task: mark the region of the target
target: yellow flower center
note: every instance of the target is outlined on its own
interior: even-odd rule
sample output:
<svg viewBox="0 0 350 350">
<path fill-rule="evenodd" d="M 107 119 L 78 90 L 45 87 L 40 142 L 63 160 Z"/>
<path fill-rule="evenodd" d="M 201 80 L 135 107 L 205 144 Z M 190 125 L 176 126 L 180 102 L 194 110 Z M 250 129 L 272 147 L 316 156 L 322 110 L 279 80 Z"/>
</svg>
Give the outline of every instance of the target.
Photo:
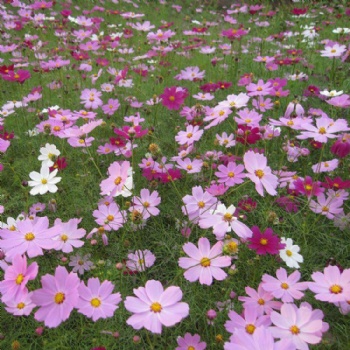
<svg viewBox="0 0 350 350">
<path fill-rule="evenodd" d="M 150 203 L 146 201 L 143 203 L 143 207 L 146 208 L 148 208 L 150 205 Z"/>
<path fill-rule="evenodd" d="M 260 305 L 264 305 L 265 303 L 265 301 L 261 298 L 259 299 L 258 300 L 258 304 Z"/>
<path fill-rule="evenodd" d="M 223 217 L 224 221 L 228 222 L 232 222 L 231 221 L 233 217 L 232 214 L 228 213 L 225 213 Z"/>
<path fill-rule="evenodd" d="M 35 236 L 32 232 L 30 232 L 25 235 L 25 239 L 28 241 L 30 241 L 34 240 Z"/>
<path fill-rule="evenodd" d="M 296 335 L 300 333 L 300 329 L 295 325 L 291 326 L 289 330 L 290 330 L 290 332 L 294 335 Z"/>
<path fill-rule="evenodd" d="M 154 302 L 150 307 L 151 311 L 155 312 L 156 313 L 157 313 L 161 312 L 162 308 L 161 304 L 157 302 Z"/>
<path fill-rule="evenodd" d="M 252 120 L 250 119 L 245 119 L 245 122 L 248 124 L 252 122 Z"/>
<path fill-rule="evenodd" d="M 331 53 L 336 53 L 336 51 L 337 50 L 333 49 L 332 48 Z"/>
<path fill-rule="evenodd" d="M 228 175 L 228 177 L 233 178 L 235 176 L 234 172 L 229 172 Z"/>
<path fill-rule="evenodd" d="M 264 238 L 261 238 L 260 240 L 260 244 L 264 246 L 268 244 L 268 240 Z"/>
<path fill-rule="evenodd" d="M 231 241 L 231 242 L 227 244 L 227 245 L 229 252 L 234 253 L 236 253 L 238 250 L 238 245 L 235 241 Z"/>
<path fill-rule="evenodd" d="M 45 183 L 46 185 L 48 181 L 47 180 L 47 179 L 43 179 L 42 178 L 41 183 L 45 185 Z"/>
<path fill-rule="evenodd" d="M 23 274 L 19 274 L 16 279 L 16 284 L 19 285 L 23 282 L 24 278 Z"/>
<path fill-rule="evenodd" d="M 191 346 L 190 346 L 186 349 L 189 350 L 196 350 L 195 347 Z"/>
<path fill-rule="evenodd" d="M 329 208 L 325 206 L 322 207 L 322 212 L 328 212 L 329 210 Z"/>
<path fill-rule="evenodd" d="M 121 183 L 122 179 L 121 177 L 117 177 L 114 181 L 115 185 L 119 185 Z"/>
<path fill-rule="evenodd" d="M 68 236 L 66 234 L 62 234 L 61 236 L 61 240 L 64 242 L 66 242 L 68 240 Z"/>
<path fill-rule="evenodd" d="M 321 134 L 325 134 L 326 132 L 326 131 L 325 127 L 321 127 L 320 129 L 319 127 L 319 133 Z"/>
<path fill-rule="evenodd" d="M 284 282 L 284 283 L 281 284 L 281 288 L 286 290 L 287 288 L 288 290 L 289 286 L 288 284 Z"/>
<path fill-rule="evenodd" d="M 201 266 L 206 267 L 210 266 L 211 263 L 209 258 L 205 257 L 203 257 L 200 262 Z"/>
<path fill-rule="evenodd" d="M 8 228 L 10 231 L 15 231 L 16 229 L 17 228 L 13 225 Z"/>
<path fill-rule="evenodd" d="M 62 304 L 64 302 L 65 298 L 65 294 L 61 292 L 60 292 L 56 293 L 56 294 L 54 298 L 55 303 L 58 304 Z"/>
<path fill-rule="evenodd" d="M 114 216 L 112 215 L 108 215 L 107 218 L 108 221 L 113 221 L 114 220 Z"/>
<path fill-rule="evenodd" d="M 252 324 L 247 324 L 249 325 L 246 325 L 245 329 L 247 333 L 252 334 L 254 333 L 256 327 Z"/>
<path fill-rule="evenodd" d="M 288 257 L 292 256 L 292 252 L 290 250 L 286 250 L 286 254 Z"/>
<path fill-rule="evenodd" d="M 139 265 L 142 265 L 140 266 L 144 265 L 144 259 L 139 259 L 138 261 Z"/>
<path fill-rule="evenodd" d="M 305 190 L 310 191 L 312 190 L 312 185 L 307 184 L 307 185 L 304 186 Z"/>
<path fill-rule="evenodd" d="M 95 307 L 96 308 L 100 306 L 101 304 L 101 303 L 100 299 L 96 298 L 93 298 L 90 302 L 91 306 Z"/>
<path fill-rule="evenodd" d="M 174 96 L 170 96 L 169 99 L 169 100 L 173 102 L 174 100 L 175 102 L 175 97 Z"/>
<path fill-rule="evenodd" d="M 204 208 L 205 204 L 203 201 L 199 201 L 197 204 L 199 208 Z"/>
<path fill-rule="evenodd" d="M 19 309 L 23 309 L 25 306 L 26 305 L 22 302 L 21 302 L 17 304 L 17 308 Z"/>
<path fill-rule="evenodd" d="M 186 170 L 192 170 L 193 169 L 192 165 L 189 164 L 186 168 L 188 169 Z"/>
<path fill-rule="evenodd" d="M 187 138 L 190 138 L 194 135 L 192 133 L 188 133 L 187 136 Z"/>
<path fill-rule="evenodd" d="M 332 285 L 329 289 L 331 293 L 336 294 L 342 293 L 343 289 L 341 286 L 334 284 L 336 285 Z"/>
<path fill-rule="evenodd" d="M 264 172 L 260 169 L 259 169 L 255 171 L 255 175 L 260 179 L 264 176 Z"/>
</svg>

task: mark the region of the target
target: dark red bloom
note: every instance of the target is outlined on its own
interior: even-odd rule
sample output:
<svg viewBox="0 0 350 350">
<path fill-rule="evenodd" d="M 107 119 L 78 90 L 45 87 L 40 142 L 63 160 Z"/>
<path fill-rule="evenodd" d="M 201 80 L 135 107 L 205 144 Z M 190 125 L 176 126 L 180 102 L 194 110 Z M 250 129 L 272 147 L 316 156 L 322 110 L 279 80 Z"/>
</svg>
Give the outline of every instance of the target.
<svg viewBox="0 0 350 350">
<path fill-rule="evenodd" d="M 257 205 L 257 202 L 253 201 L 253 199 L 249 197 L 244 199 L 243 199 L 238 202 L 238 208 L 241 210 L 248 212 L 250 212 L 256 209 Z"/>
<path fill-rule="evenodd" d="M 299 208 L 299 202 L 296 200 L 296 196 L 290 195 L 286 196 L 282 196 L 276 199 L 275 201 L 279 206 L 283 208 L 288 212 L 298 212 Z"/>
<path fill-rule="evenodd" d="M 306 8 L 293 8 L 292 10 L 292 14 L 298 16 L 302 15 L 307 13 L 308 9 Z"/>
<path fill-rule="evenodd" d="M 227 89 L 232 86 L 232 83 L 228 82 L 223 82 L 220 81 L 216 83 L 218 84 L 220 89 L 222 90 Z"/>
<path fill-rule="evenodd" d="M 14 69 L 14 65 L 8 65 L 10 66 L 2 65 L 4 66 L 0 66 L 0 74 L 5 74 L 7 75 L 11 70 L 13 73 Z"/>
<path fill-rule="evenodd" d="M 201 86 L 200 87 L 201 90 L 206 93 L 214 92 L 219 89 L 220 89 L 220 86 L 216 83 L 210 83 L 212 82 L 205 84 Z"/>
<path fill-rule="evenodd" d="M 206 27 L 196 27 L 192 28 L 192 31 L 198 33 L 203 33 L 207 31 L 209 29 Z"/>
<path fill-rule="evenodd" d="M 89 56 L 87 52 L 79 51 L 74 51 L 70 53 L 72 54 L 71 55 L 75 60 L 80 61 L 89 59 Z"/>
<path fill-rule="evenodd" d="M 243 144 L 254 144 L 261 139 L 260 129 L 257 127 L 252 128 L 252 127 L 245 125 L 238 125 L 236 140 L 237 141 Z"/>
<path fill-rule="evenodd" d="M 313 140 L 311 140 L 310 143 L 313 148 L 317 149 L 321 149 L 323 147 L 323 143 Z"/>
<path fill-rule="evenodd" d="M 350 188 L 350 180 L 343 180 L 339 177 L 332 179 L 331 178 L 326 176 L 325 178 L 325 182 L 321 183 L 324 188 L 332 189 L 336 191 L 339 190 Z"/>
<path fill-rule="evenodd" d="M 267 228 L 263 234 L 257 226 L 252 227 L 253 236 L 249 239 L 250 243 L 248 246 L 249 249 L 255 250 L 258 255 L 266 255 L 267 253 L 272 254 L 279 254 L 279 250 L 283 249 L 286 246 L 283 244 L 278 236 L 274 234 L 273 230 L 271 228 Z"/>
<path fill-rule="evenodd" d="M 61 170 L 65 169 L 67 166 L 66 158 L 64 157 L 60 157 L 58 156 L 53 166 L 51 167 L 50 168 L 50 172 L 51 172 L 56 169 Z"/>
<path fill-rule="evenodd" d="M 6 74 L 1 75 L 4 80 L 15 82 L 22 84 L 31 77 L 31 75 L 29 71 L 20 69 L 16 72 L 14 71 L 10 71 Z"/>
<path fill-rule="evenodd" d="M 179 169 L 168 169 L 166 173 L 164 173 L 160 174 L 159 178 L 162 183 L 166 183 L 171 182 L 175 180 L 179 179 L 182 177 L 181 172 Z"/>
<path fill-rule="evenodd" d="M 322 193 L 324 192 L 324 188 L 320 187 L 321 183 L 318 181 L 313 181 L 313 180 L 310 176 L 306 176 L 304 180 L 298 179 L 293 182 L 293 184 L 295 188 L 299 193 L 304 194 L 308 197 L 314 196 L 318 196 Z"/>
<path fill-rule="evenodd" d="M 160 95 L 160 98 L 162 98 L 162 102 L 163 106 L 164 106 L 170 110 L 178 110 L 184 102 L 185 98 L 188 96 L 187 91 L 185 89 L 174 86 L 172 87 L 166 87 L 164 90 L 163 94 Z"/>
<path fill-rule="evenodd" d="M 337 141 L 332 145 L 330 149 L 333 154 L 340 158 L 343 158 L 350 154 L 350 134 L 346 134 L 344 135 L 339 137 Z"/>
</svg>

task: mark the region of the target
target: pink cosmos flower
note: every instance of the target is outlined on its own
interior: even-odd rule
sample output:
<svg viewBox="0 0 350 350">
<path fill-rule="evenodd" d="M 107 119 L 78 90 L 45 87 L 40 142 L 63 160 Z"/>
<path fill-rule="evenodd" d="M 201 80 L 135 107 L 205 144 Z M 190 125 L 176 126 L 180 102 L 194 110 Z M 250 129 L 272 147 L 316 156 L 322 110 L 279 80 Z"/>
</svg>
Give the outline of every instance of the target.
<svg viewBox="0 0 350 350">
<path fill-rule="evenodd" d="M 220 183 L 225 183 L 225 185 L 230 187 L 235 185 L 236 184 L 240 184 L 244 182 L 245 175 L 244 170 L 244 166 L 240 164 L 238 165 L 237 166 L 235 162 L 229 162 L 226 166 L 222 164 L 219 165 L 218 168 L 219 171 L 215 172 L 215 175 L 220 179 L 216 180 Z"/>
<path fill-rule="evenodd" d="M 199 216 L 211 209 L 215 208 L 217 201 L 214 196 L 207 192 L 208 191 L 203 191 L 203 188 L 199 186 L 192 187 L 192 195 L 186 195 L 182 200 L 185 205 L 182 208 L 182 212 L 190 217 L 188 218 L 195 223 L 197 223 Z"/>
<path fill-rule="evenodd" d="M 79 299 L 76 305 L 78 312 L 90 318 L 95 322 L 101 318 L 106 319 L 104 318 L 112 317 L 119 304 L 121 300 L 121 293 L 116 293 L 112 294 L 114 286 L 111 282 L 106 280 L 101 283 L 98 278 L 90 278 L 87 283 L 87 286 L 85 286 L 84 282 L 81 282 L 78 289 L 79 295 Z"/>
<path fill-rule="evenodd" d="M 303 306 L 299 308 L 294 304 L 287 303 L 282 305 L 280 313 L 273 311 L 270 316 L 272 323 L 276 326 L 270 327 L 270 331 L 275 338 L 290 339 L 296 347 L 297 349 L 304 350 L 308 350 L 309 348 L 307 344 L 315 344 L 320 343 L 322 336 L 323 321 L 322 323 L 323 314 L 318 313 L 318 310 L 313 310 L 309 307 Z"/>
<path fill-rule="evenodd" d="M 125 221 L 126 213 L 124 210 L 120 210 L 119 205 L 113 202 L 108 205 L 103 204 L 98 206 L 98 210 L 93 210 L 93 215 L 95 218 L 96 223 L 104 227 L 105 230 L 109 231 L 113 230 L 116 231 L 124 225 Z"/>
<path fill-rule="evenodd" d="M 133 253 L 129 253 L 128 255 L 128 259 L 126 263 L 126 266 L 132 271 L 139 271 L 141 272 L 146 270 L 146 268 L 153 266 L 156 259 L 155 255 L 149 250 L 145 249 L 147 250 L 137 250 Z"/>
<path fill-rule="evenodd" d="M 211 227 L 213 228 L 213 232 L 217 239 L 220 240 L 224 239 L 226 233 L 233 231 L 241 238 L 246 239 L 252 237 L 252 231 L 243 223 L 239 221 L 237 216 L 234 215 L 236 211 L 236 206 L 230 205 L 227 209 L 225 205 L 221 203 L 217 205 L 216 209 L 202 214 L 199 221 L 199 226 L 205 229 Z"/>
<path fill-rule="evenodd" d="M 218 134 L 217 133 L 216 138 L 221 146 L 225 146 L 227 148 L 235 146 L 236 143 L 234 139 L 234 135 L 232 133 L 229 135 L 228 136 L 226 132 L 224 132 L 220 135 Z"/>
<path fill-rule="evenodd" d="M 324 215 L 329 219 L 334 219 L 334 217 L 339 215 L 339 214 L 343 213 L 343 200 L 334 196 L 330 196 L 326 197 L 322 192 L 317 198 L 317 202 L 313 200 L 312 199 L 309 203 L 309 207 L 313 212 L 318 213 Z"/>
<path fill-rule="evenodd" d="M 228 117 L 232 112 L 230 108 L 228 107 L 224 107 L 219 105 L 215 107 L 207 109 L 205 118 L 202 120 L 206 122 L 210 121 L 210 122 L 206 127 L 205 125 L 205 129 L 209 129 L 214 126 L 221 124 L 222 122 L 228 118 Z"/>
<path fill-rule="evenodd" d="M 342 272 L 340 272 L 339 267 L 330 265 L 325 268 L 323 273 L 321 272 L 314 272 L 311 276 L 314 282 L 308 282 L 308 288 L 317 295 L 314 296 L 317 300 L 326 301 L 332 303 L 344 302 L 350 300 L 350 269 L 346 269 Z"/>
<path fill-rule="evenodd" d="M 160 204 L 161 200 L 157 191 L 153 191 L 152 193 L 147 189 L 142 189 L 140 192 L 140 197 L 136 196 L 131 200 L 132 204 L 130 208 L 130 211 L 137 210 L 142 213 L 144 219 L 147 219 L 152 216 L 157 216 L 160 212 L 157 206 Z"/>
<path fill-rule="evenodd" d="M 199 284 L 211 285 L 214 279 L 219 280 L 223 280 L 228 276 L 221 268 L 231 266 L 231 257 L 227 256 L 222 256 L 223 250 L 223 242 L 217 242 L 211 249 L 209 240 L 207 238 L 201 237 L 198 242 L 198 249 L 194 244 L 189 242 L 184 244 L 183 249 L 189 258 L 185 257 L 179 258 L 179 267 L 186 269 L 184 276 L 188 281 L 193 282 L 197 281 L 199 279 Z"/>
<path fill-rule="evenodd" d="M 238 125 L 247 125 L 251 127 L 258 127 L 260 122 L 262 118 L 262 115 L 258 113 L 253 109 L 254 110 L 249 110 L 248 108 L 244 108 L 244 109 L 237 112 L 237 113 L 239 117 L 234 118 Z"/>
<path fill-rule="evenodd" d="M 321 162 L 316 164 L 312 166 L 312 169 L 314 173 L 328 172 L 332 172 L 333 171 L 338 167 L 339 161 L 338 159 L 331 159 L 333 160 L 325 161 Z"/>
<path fill-rule="evenodd" d="M 336 107 L 345 108 L 349 108 L 350 106 L 350 95 L 346 94 L 342 94 L 344 95 L 334 97 L 326 101 L 327 103 Z"/>
<path fill-rule="evenodd" d="M 177 341 L 178 345 L 178 347 L 174 350 L 205 350 L 206 348 L 206 344 L 205 342 L 201 342 L 200 336 L 197 334 L 191 335 L 190 333 L 186 333 L 184 337 L 178 337 Z"/>
<path fill-rule="evenodd" d="M 42 288 L 34 291 L 32 297 L 33 302 L 40 307 L 36 312 L 34 316 L 36 320 L 40 322 L 44 321 L 45 325 L 50 328 L 56 327 L 69 318 L 71 312 L 77 305 L 79 298 L 78 288 L 80 284 L 80 281 L 76 273 L 68 273 L 65 267 L 59 266 L 55 269 L 55 274 L 54 276 L 47 274 L 41 277 Z"/>
<path fill-rule="evenodd" d="M 82 228 L 78 229 L 78 225 L 82 219 L 78 219 L 76 218 L 70 219 L 67 223 L 63 223 L 61 219 L 57 218 L 55 221 L 54 226 L 60 226 L 60 231 L 59 235 L 55 238 L 59 243 L 55 249 L 57 250 L 61 250 L 65 253 L 70 253 L 73 251 L 73 247 L 78 248 L 82 247 L 85 243 L 79 238 L 83 238 L 86 234 L 86 230 Z"/>
<path fill-rule="evenodd" d="M 134 314 L 127 319 L 127 324 L 138 330 L 138 329 L 145 328 L 153 333 L 161 334 L 162 330 L 162 326 L 171 327 L 189 315 L 189 308 L 188 304 L 180 301 L 182 298 L 182 292 L 180 288 L 176 286 L 170 286 L 164 290 L 161 282 L 154 280 L 148 280 L 145 286 L 133 290 L 136 297 L 128 296 L 124 303 L 125 308 Z"/>
<path fill-rule="evenodd" d="M 334 120 L 330 118 L 326 115 L 324 115 L 316 119 L 316 126 L 314 126 L 310 123 L 303 123 L 301 129 L 301 134 L 296 137 L 299 139 L 303 139 L 312 138 L 316 141 L 323 143 L 326 143 L 328 140 L 328 138 L 336 138 L 339 136 L 334 133 L 341 132 L 350 130 L 347 121 L 344 119 L 340 119 Z"/>
<path fill-rule="evenodd" d="M 203 161 L 199 159 L 195 159 L 191 160 L 190 158 L 186 158 L 184 159 L 177 159 L 177 163 L 176 166 L 177 168 L 185 170 L 188 174 L 199 173 L 201 170 L 203 165 Z"/>
<path fill-rule="evenodd" d="M 271 325 L 270 316 L 263 316 L 259 315 L 257 309 L 254 307 L 249 307 L 244 309 L 243 315 L 239 315 L 236 311 L 230 311 L 228 315 L 230 320 L 225 322 L 225 329 L 232 334 L 235 334 L 237 330 L 244 329 L 248 334 L 252 335 L 255 331 L 256 328 L 262 326 L 267 327 Z"/>
<path fill-rule="evenodd" d="M 3 240 L 0 240 L 0 246 L 6 253 L 9 258 L 13 258 L 17 254 L 21 255 L 27 253 L 28 257 L 32 258 L 43 254 L 43 249 L 55 249 L 58 245 L 58 241 L 53 240 L 60 232 L 60 226 L 55 226 L 49 229 L 49 221 L 47 217 L 37 217 L 33 220 L 28 218 L 17 222 L 17 230 L 13 231 L 6 229 L 0 229 L 0 236 Z"/>
<path fill-rule="evenodd" d="M 278 183 L 278 178 L 271 173 L 271 168 L 267 166 L 267 159 L 264 155 L 256 153 L 252 151 L 247 151 L 244 156 L 244 164 L 247 171 L 246 177 L 250 178 L 255 184 L 256 191 L 262 196 L 264 196 L 263 190 L 265 189 L 269 194 L 273 196 L 277 194 L 276 190 Z"/>
<path fill-rule="evenodd" d="M 326 45 L 324 50 L 321 51 L 321 56 L 324 57 L 340 57 L 346 50 L 346 46 L 344 45 L 339 45 L 338 43 L 334 43 L 331 45 Z"/>
<path fill-rule="evenodd" d="M 81 98 L 81 103 L 84 104 L 84 108 L 87 109 L 97 109 L 98 107 L 103 105 L 103 101 L 99 98 L 102 94 L 101 92 L 96 90 L 97 89 L 84 89 L 81 93 L 80 100 Z"/>
<path fill-rule="evenodd" d="M 108 171 L 109 177 L 101 182 L 100 185 L 101 191 L 101 195 L 110 195 L 114 197 L 121 195 L 124 197 L 131 196 L 131 191 L 133 187 L 132 174 L 132 169 L 129 161 L 125 161 L 121 162 L 115 161 L 109 166 Z"/>
<path fill-rule="evenodd" d="M 103 112 L 107 115 L 112 115 L 117 111 L 120 106 L 119 100 L 117 99 L 109 99 L 107 104 L 102 106 L 102 108 Z"/>
<path fill-rule="evenodd" d="M 302 298 L 305 294 L 300 291 L 305 290 L 309 287 L 307 282 L 298 282 L 301 276 L 300 272 L 296 270 L 292 274 L 288 276 L 286 270 L 281 267 L 276 272 L 277 279 L 265 273 L 262 278 L 262 287 L 265 291 L 270 292 L 276 298 L 281 299 L 285 303 L 294 302 L 294 299 L 298 300 Z"/>
<path fill-rule="evenodd" d="M 34 280 L 38 273 L 38 265 L 35 261 L 27 267 L 27 257 L 19 255 L 15 255 L 12 260 L 12 265 L 8 266 L 5 272 L 4 279 L 3 281 L 0 281 L 0 292 L 2 295 L 2 301 L 6 303 L 8 301 L 16 298 L 23 294 L 26 294 L 28 291 L 26 285 L 29 280 Z"/>
<path fill-rule="evenodd" d="M 275 343 L 274 339 L 271 333 L 270 329 L 263 326 L 259 326 L 261 327 L 257 327 L 252 335 L 248 333 L 245 329 L 237 329 L 234 335 L 230 337 L 230 342 L 226 342 L 224 346 L 224 350 L 296 350 L 295 345 L 290 341 L 292 340 L 284 339 Z"/>
<path fill-rule="evenodd" d="M 246 87 L 247 93 L 248 91 L 248 96 L 262 96 L 270 94 L 270 93 L 272 89 L 272 85 L 270 82 L 264 83 L 265 82 L 261 79 L 259 79 L 257 84 L 253 83 L 248 84 Z"/>
<path fill-rule="evenodd" d="M 15 299 L 12 295 L 11 299 L 10 299 L 5 302 L 6 306 L 5 308 L 7 312 L 11 313 L 15 316 L 28 316 L 36 306 L 32 301 L 31 298 L 33 293 L 24 292 L 15 297 Z"/>
<path fill-rule="evenodd" d="M 324 188 L 320 186 L 322 182 L 318 181 L 313 182 L 312 178 L 310 176 L 306 176 L 304 180 L 300 178 L 294 181 L 293 184 L 295 189 L 301 193 L 306 195 L 309 199 L 312 196 L 318 196 L 322 193 L 324 192 Z"/>
<path fill-rule="evenodd" d="M 201 138 L 203 134 L 203 130 L 200 129 L 199 126 L 188 125 L 186 128 L 186 131 L 179 131 L 179 133 L 175 136 L 175 140 L 181 145 L 186 145 L 186 144 L 190 145 L 197 141 Z"/>
<path fill-rule="evenodd" d="M 271 293 L 264 290 L 262 283 L 260 283 L 257 291 L 250 287 L 245 287 L 245 290 L 248 297 L 242 296 L 238 297 L 238 300 L 243 302 L 243 308 L 252 307 L 256 308 L 258 315 L 262 315 L 265 314 L 270 315 L 273 309 L 280 310 L 282 303 L 278 301 L 273 300 L 274 296 Z"/>
</svg>

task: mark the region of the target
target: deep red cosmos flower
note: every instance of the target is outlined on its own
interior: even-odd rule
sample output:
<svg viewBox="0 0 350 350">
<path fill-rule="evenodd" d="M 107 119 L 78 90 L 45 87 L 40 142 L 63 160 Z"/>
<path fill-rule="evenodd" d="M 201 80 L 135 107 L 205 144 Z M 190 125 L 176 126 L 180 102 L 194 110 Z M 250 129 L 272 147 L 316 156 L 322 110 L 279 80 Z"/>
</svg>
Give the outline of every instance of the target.
<svg viewBox="0 0 350 350">
<path fill-rule="evenodd" d="M 255 250 L 257 254 L 262 255 L 266 255 L 267 253 L 272 254 L 278 254 L 280 250 L 284 248 L 286 244 L 283 244 L 278 236 L 274 234 L 273 230 L 271 228 L 267 228 L 263 234 L 257 226 L 252 227 L 253 236 L 249 239 L 250 243 L 248 246 L 248 248 Z"/>
</svg>

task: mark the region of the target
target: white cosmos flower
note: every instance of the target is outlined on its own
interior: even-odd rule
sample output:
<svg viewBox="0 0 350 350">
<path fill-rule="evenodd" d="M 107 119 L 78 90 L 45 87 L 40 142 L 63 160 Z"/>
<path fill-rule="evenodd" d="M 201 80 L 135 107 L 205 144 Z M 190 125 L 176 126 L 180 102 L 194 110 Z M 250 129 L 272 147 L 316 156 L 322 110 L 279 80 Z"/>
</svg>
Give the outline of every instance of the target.
<svg viewBox="0 0 350 350">
<path fill-rule="evenodd" d="M 338 91 L 334 90 L 328 91 L 329 90 L 324 90 L 320 92 L 320 94 L 328 97 L 334 97 L 339 96 L 343 94 L 343 91 Z"/>
<path fill-rule="evenodd" d="M 58 188 L 55 184 L 61 181 L 61 177 L 55 177 L 59 169 L 56 169 L 50 173 L 49 167 L 43 165 L 41 168 L 40 173 L 34 171 L 29 174 L 29 176 L 33 181 L 28 182 L 29 186 L 34 187 L 30 191 L 30 195 L 44 194 L 48 192 L 52 193 L 56 192 Z"/>
<path fill-rule="evenodd" d="M 41 147 L 40 150 L 41 155 L 38 158 L 38 160 L 42 161 L 42 165 L 45 166 L 49 167 L 53 166 L 57 158 L 60 154 L 60 152 L 56 147 L 56 146 L 52 144 L 46 143 L 45 147 Z"/>
<path fill-rule="evenodd" d="M 280 258 L 285 262 L 288 267 L 293 268 L 297 268 L 297 269 L 301 266 L 298 264 L 303 262 L 303 256 L 299 254 L 300 248 L 299 246 L 295 245 L 293 245 L 293 240 L 290 238 L 285 239 L 287 238 L 282 237 L 280 242 L 285 244 L 285 248 L 281 249 L 279 252 Z"/>
<path fill-rule="evenodd" d="M 350 33 L 350 29 L 348 28 L 337 28 L 335 29 L 331 32 L 338 34 L 346 34 Z"/>
</svg>

